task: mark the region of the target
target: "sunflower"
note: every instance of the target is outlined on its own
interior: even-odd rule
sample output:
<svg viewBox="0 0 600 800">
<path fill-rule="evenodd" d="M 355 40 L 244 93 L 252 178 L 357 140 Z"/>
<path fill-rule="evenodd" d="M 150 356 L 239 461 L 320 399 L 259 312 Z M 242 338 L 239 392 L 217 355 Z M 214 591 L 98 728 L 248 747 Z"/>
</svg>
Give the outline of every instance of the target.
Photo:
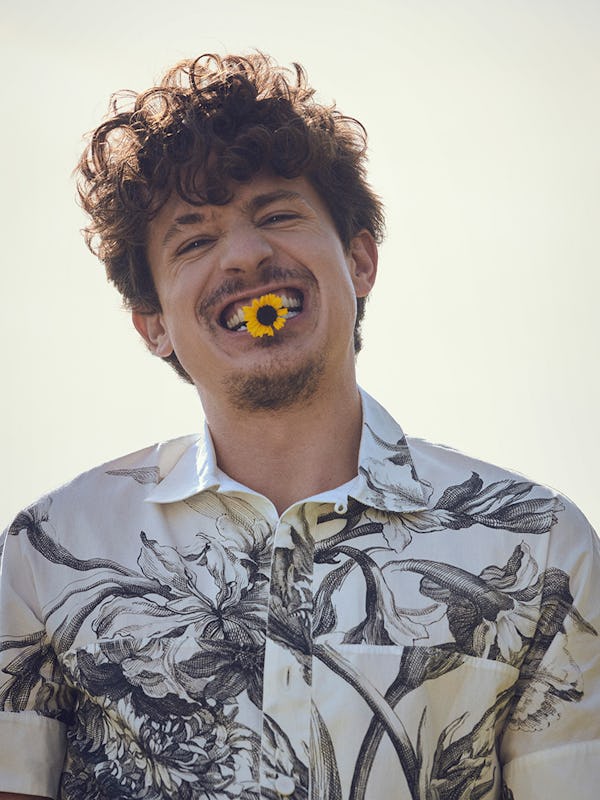
<svg viewBox="0 0 600 800">
<path fill-rule="evenodd" d="M 242 310 L 244 315 L 248 330 L 253 337 L 261 337 L 265 335 L 274 336 L 274 330 L 280 330 L 285 324 L 285 318 L 288 313 L 288 309 L 283 306 L 283 302 L 281 297 L 272 293 L 270 293 L 253 300 L 251 306 L 243 306 Z"/>
</svg>

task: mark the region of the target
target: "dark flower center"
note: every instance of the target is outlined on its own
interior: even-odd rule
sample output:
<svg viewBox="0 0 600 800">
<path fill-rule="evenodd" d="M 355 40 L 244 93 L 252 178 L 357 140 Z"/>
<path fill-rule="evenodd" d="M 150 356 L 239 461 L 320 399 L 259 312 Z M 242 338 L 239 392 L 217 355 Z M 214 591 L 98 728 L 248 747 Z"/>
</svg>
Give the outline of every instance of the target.
<svg viewBox="0 0 600 800">
<path fill-rule="evenodd" d="M 264 305 L 259 307 L 257 311 L 257 319 L 259 323 L 263 325 L 268 326 L 272 325 L 277 318 L 277 313 L 276 309 L 272 306 L 268 305 Z"/>
</svg>

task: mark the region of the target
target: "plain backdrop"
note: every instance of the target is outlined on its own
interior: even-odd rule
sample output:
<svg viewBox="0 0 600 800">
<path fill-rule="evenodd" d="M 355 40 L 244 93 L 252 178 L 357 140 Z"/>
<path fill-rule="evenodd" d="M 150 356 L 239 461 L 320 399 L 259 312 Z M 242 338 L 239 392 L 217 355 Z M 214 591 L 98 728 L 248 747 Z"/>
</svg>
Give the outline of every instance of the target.
<svg viewBox="0 0 600 800">
<path fill-rule="evenodd" d="M 44 492 L 100 462 L 159 440 L 197 430 L 201 412 L 195 392 L 144 350 L 99 263 L 86 250 L 80 232 L 85 220 L 76 203 L 72 171 L 83 146 L 83 134 L 100 122 L 113 90 L 147 88 L 176 60 L 206 52 L 269 51 L 280 63 L 303 62 L 321 98 L 363 121 L 369 131 L 371 180 L 387 207 L 388 235 L 381 251 L 379 280 L 368 307 L 364 350 L 358 360 L 359 382 L 390 409 L 408 433 L 441 442 L 524 473 L 564 491 L 599 525 L 596 452 L 600 446 L 598 337 L 600 168 L 600 4 L 595 0 L 374 0 L 367 2 L 190 2 L 53 0 L 24 3 L 0 0 L 2 289 L 1 514 L 3 522 Z"/>
</svg>

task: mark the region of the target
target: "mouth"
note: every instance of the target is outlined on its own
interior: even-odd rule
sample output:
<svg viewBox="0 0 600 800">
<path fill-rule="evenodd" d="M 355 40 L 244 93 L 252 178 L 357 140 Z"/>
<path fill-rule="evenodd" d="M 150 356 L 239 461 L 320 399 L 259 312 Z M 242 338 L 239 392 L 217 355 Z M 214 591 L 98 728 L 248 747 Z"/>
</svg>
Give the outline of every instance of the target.
<svg viewBox="0 0 600 800">
<path fill-rule="evenodd" d="M 251 304 L 254 299 L 258 299 L 260 294 L 254 296 L 249 296 L 236 301 L 226 306 L 224 310 L 220 313 L 219 322 L 220 326 L 226 330 L 232 332 L 239 332 L 248 331 L 244 314 L 243 307 Z M 289 320 L 301 313 L 304 306 L 304 295 L 300 290 L 289 287 L 287 287 L 277 292 L 282 301 L 283 307 L 289 309 L 285 320 Z"/>
</svg>

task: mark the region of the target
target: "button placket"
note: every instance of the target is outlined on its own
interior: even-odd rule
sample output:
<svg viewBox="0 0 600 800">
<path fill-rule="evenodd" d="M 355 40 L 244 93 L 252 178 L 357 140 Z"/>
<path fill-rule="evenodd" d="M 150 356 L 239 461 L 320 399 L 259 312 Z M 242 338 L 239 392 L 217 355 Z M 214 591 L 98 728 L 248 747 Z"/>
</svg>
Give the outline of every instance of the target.
<svg viewBox="0 0 600 800">
<path fill-rule="evenodd" d="M 296 507 L 284 515 L 275 532 L 269 599 L 265 656 L 261 783 L 282 798 L 292 797 L 298 786 L 298 775 L 308 774 L 307 757 L 310 741 L 311 697 L 311 655 L 313 541 L 301 507 Z"/>
</svg>

